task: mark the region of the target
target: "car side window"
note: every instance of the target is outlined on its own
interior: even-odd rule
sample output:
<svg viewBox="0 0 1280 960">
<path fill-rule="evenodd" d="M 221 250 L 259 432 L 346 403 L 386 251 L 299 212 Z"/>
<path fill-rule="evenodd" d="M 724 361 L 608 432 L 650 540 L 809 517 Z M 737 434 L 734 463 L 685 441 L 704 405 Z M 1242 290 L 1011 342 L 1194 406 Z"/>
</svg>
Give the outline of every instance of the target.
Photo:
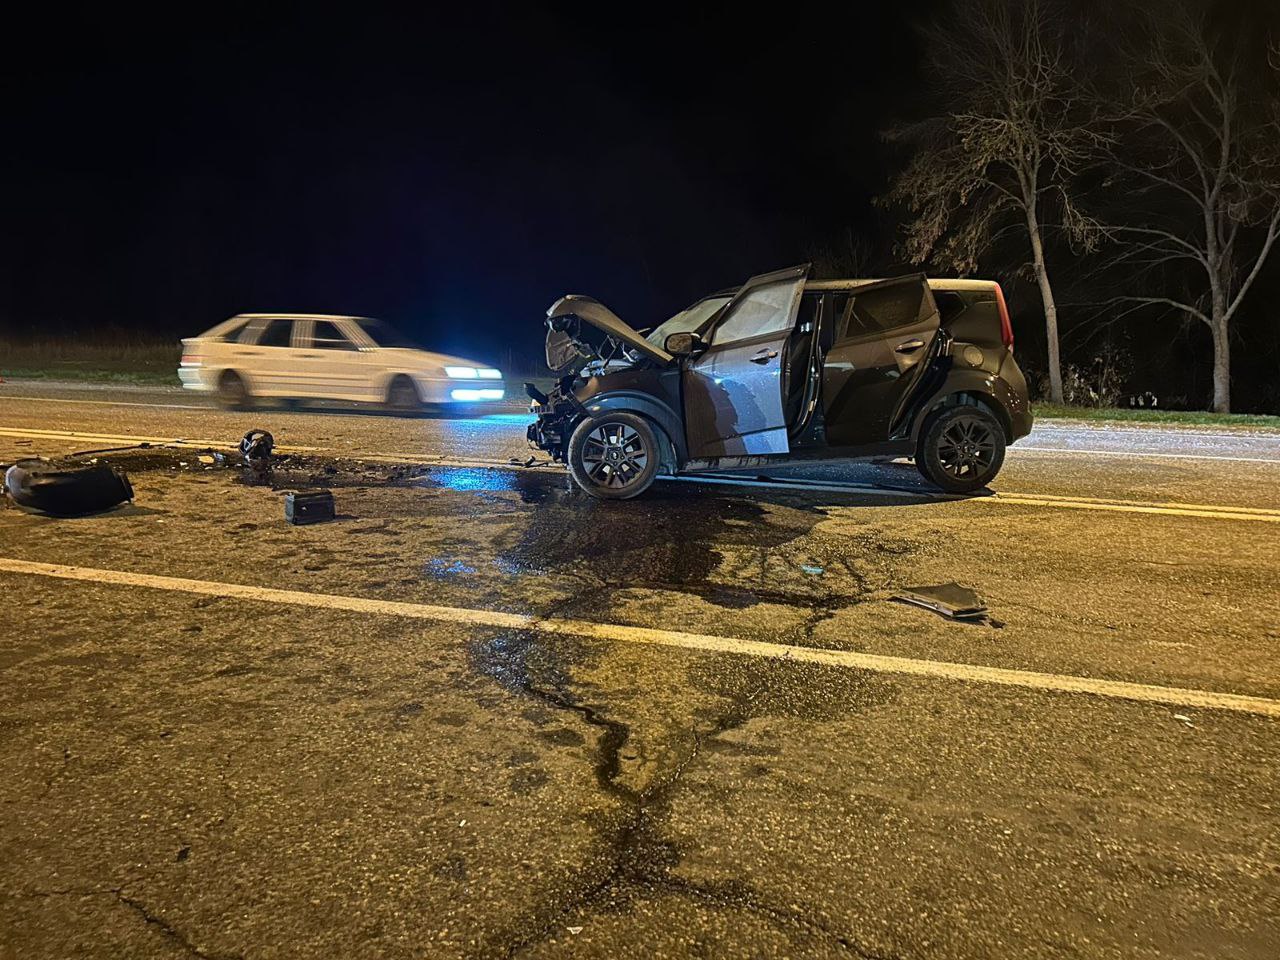
<svg viewBox="0 0 1280 960">
<path fill-rule="evenodd" d="M 319 349 L 356 350 L 356 346 L 346 337 L 336 325 L 328 321 L 315 321 L 312 340 L 313 348 Z"/>
<path fill-rule="evenodd" d="M 269 320 L 259 337 L 257 346 L 290 347 L 293 321 L 280 319 Z"/>
<path fill-rule="evenodd" d="M 959 293 L 952 291 L 934 291 L 933 296 L 938 310 L 940 323 L 946 324 L 954 319 L 967 308 L 968 304 Z"/>
<path fill-rule="evenodd" d="M 855 292 L 848 295 L 844 303 L 836 302 L 836 326 L 837 340 L 879 335 L 891 330 L 914 323 L 919 319 L 923 298 L 923 285 L 919 283 L 896 283 L 891 285 L 862 293 Z"/>
<path fill-rule="evenodd" d="M 730 343 L 784 330 L 789 325 L 791 301 L 797 284 L 791 279 L 761 286 L 748 292 L 738 303 L 734 305 L 713 331 L 711 345 Z"/>
</svg>

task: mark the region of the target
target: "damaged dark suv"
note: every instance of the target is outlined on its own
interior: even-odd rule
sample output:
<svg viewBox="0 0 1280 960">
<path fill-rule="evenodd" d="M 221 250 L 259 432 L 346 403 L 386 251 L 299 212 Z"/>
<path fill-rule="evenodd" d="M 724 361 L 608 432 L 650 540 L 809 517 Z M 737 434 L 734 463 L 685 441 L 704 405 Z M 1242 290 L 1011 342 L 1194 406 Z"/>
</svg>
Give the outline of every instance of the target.
<svg viewBox="0 0 1280 960">
<path fill-rule="evenodd" d="M 707 296 L 643 336 L 597 301 L 577 294 L 563 297 L 547 311 L 547 363 L 559 379 L 548 395 L 527 384 L 537 418 L 528 431 L 530 443 L 567 465 L 575 481 L 589 494 L 617 500 L 637 496 L 660 474 L 756 469 L 782 462 L 912 456 L 927 481 L 948 492 L 970 492 L 990 483 L 1002 466 L 1006 445 L 1031 432 L 1032 420 L 1025 380 L 1013 357 L 1013 332 L 1000 286 L 987 280 L 929 280 L 920 274 L 888 280 L 807 281 L 808 265 L 750 278 L 741 288 Z"/>
</svg>

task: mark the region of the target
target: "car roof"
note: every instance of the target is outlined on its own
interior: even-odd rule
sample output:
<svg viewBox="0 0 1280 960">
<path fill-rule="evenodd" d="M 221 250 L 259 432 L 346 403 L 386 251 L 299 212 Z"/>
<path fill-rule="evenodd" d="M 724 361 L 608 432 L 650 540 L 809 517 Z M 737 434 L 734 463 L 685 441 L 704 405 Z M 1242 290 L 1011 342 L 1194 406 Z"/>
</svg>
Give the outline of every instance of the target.
<svg viewBox="0 0 1280 960">
<path fill-rule="evenodd" d="M 998 285 L 997 281 L 991 280 L 952 278 L 927 278 L 931 290 L 975 291 L 992 289 Z M 811 280 L 805 282 L 805 291 L 843 290 L 896 278 L 849 278 L 851 279 Z M 732 296 L 741 288 L 726 288 L 704 296 L 702 300 Z"/>
<path fill-rule="evenodd" d="M 998 285 L 994 280 L 951 278 L 926 278 L 931 290 L 988 290 Z M 861 278 L 859 279 L 845 279 L 808 281 L 805 286 L 805 290 L 831 290 L 846 289 L 862 285 L 879 282 L 884 279 L 893 278 Z"/>
<path fill-rule="evenodd" d="M 364 321 L 369 322 L 371 318 L 358 316 L 321 314 L 315 313 L 276 313 L 244 313 L 236 315 L 233 319 L 304 319 Z"/>
</svg>

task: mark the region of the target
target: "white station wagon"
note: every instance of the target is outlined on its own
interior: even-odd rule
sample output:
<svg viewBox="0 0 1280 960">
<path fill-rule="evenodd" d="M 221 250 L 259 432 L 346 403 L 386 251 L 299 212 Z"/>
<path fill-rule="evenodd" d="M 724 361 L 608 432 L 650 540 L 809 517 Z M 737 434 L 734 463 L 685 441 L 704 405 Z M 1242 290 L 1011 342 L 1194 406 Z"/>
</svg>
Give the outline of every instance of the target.
<svg viewBox="0 0 1280 960">
<path fill-rule="evenodd" d="M 467 359 L 421 350 L 382 321 L 356 317 L 306 314 L 240 314 L 194 338 L 184 339 L 179 378 L 186 389 L 215 393 L 224 406 L 246 409 L 258 398 L 290 400 L 330 400 L 380 404 L 396 412 L 411 413 L 428 406 L 500 401 L 505 394 L 500 370 Z"/>
</svg>

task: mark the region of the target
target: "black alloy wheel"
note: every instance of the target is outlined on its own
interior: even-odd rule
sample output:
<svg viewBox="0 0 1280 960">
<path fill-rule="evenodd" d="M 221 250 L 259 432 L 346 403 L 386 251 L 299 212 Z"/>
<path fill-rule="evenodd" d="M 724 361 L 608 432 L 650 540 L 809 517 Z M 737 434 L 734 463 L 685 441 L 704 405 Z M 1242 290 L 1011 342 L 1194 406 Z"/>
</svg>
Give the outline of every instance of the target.
<svg viewBox="0 0 1280 960">
<path fill-rule="evenodd" d="M 991 414 L 977 406 L 949 407 L 933 417 L 922 432 L 917 449 L 917 465 L 926 479 L 943 490 L 956 493 L 970 492 L 982 488 L 995 477 L 1003 463 L 1006 442 L 1003 429 Z"/>
<path fill-rule="evenodd" d="M 647 420 L 635 414 L 621 412 L 585 420 L 575 429 L 569 443 L 568 464 L 573 479 L 587 493 L 603 499 L 627 499 L 638 495 L 648 488 L 657 474 L 660 458 L 658 439 L 654 429 Z"/>
</svg>

